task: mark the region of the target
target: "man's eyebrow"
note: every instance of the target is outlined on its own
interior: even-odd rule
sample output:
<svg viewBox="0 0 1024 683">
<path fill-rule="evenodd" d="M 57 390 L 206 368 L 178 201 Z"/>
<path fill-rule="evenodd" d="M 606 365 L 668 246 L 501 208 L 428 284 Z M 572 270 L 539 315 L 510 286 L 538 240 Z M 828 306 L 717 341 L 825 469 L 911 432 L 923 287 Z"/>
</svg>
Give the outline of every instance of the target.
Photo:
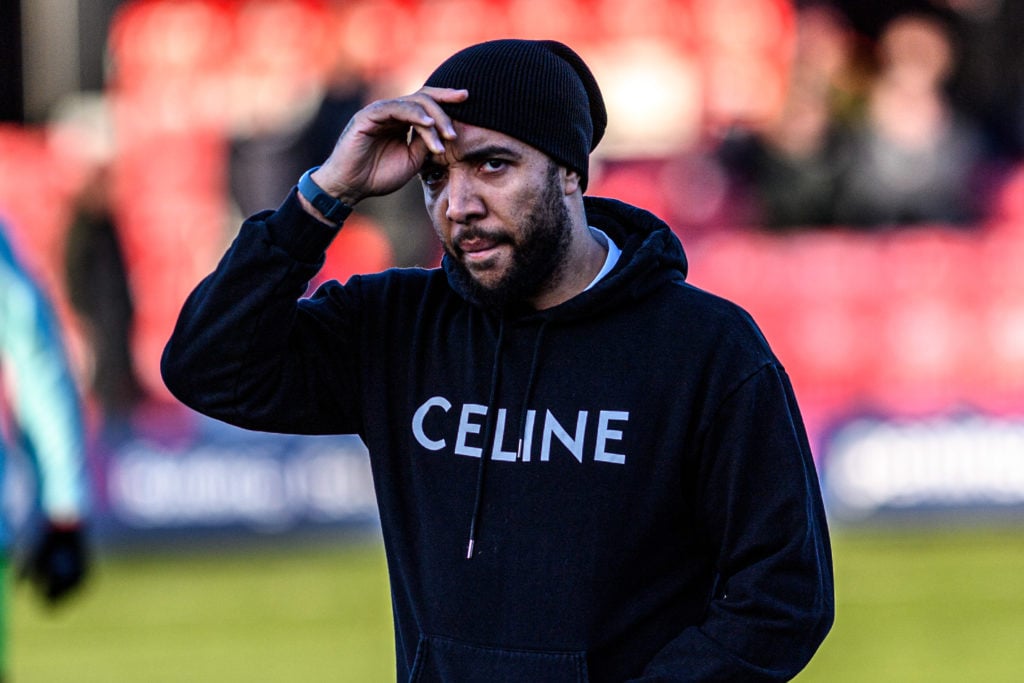
<svg viewBox="0 0 1024 683">
<path fill-rule="evenodd" d="M 497 144 L 493 144 L 470 150 L 461 156 L 459 162 L 478 163 L 492 158 L 499 157 L 517 161 L 523 157 L 523 152 L 513 147 Z M 420 169 L 431 169 L 442 168 L 447 166 L 443 156 L 432 154 L 425 159 Z"/>
<path fill-rule="evenodd" d="M 473 163 L 487 160 L 496 157 L 503 157 L 515 160 L 521 159 L 523 155 L 520 150 L 500 144 L 492 144 L 476 149 L 471 149 L 463 155 L 462 160 Z"/>
</svg>

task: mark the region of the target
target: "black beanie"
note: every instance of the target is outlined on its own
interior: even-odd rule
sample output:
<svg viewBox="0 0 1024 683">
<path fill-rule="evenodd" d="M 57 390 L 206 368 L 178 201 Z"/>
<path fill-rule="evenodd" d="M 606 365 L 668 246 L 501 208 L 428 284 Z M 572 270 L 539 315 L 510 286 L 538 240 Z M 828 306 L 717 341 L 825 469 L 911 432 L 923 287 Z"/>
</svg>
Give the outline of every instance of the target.
<svg viewBox="0 0 1024 683">
<path fill-rule="evenodd" d="M 589 154 L 603 137 L 607 123 L 607 114 L 597 82 L 583 60 L 570 47 L 555 41 L 504 39 L 481 43 L 461 50 L 442 63 L 425 82 L 426 86 L 469 90 L 469 97 L 463 102 L 441 104 L 447 114 L 456 121 L 497 131 L 526 143 L 543 152 L 560 164 L 580 174 L 582 190 L 587 187 Z"/>
</svg>

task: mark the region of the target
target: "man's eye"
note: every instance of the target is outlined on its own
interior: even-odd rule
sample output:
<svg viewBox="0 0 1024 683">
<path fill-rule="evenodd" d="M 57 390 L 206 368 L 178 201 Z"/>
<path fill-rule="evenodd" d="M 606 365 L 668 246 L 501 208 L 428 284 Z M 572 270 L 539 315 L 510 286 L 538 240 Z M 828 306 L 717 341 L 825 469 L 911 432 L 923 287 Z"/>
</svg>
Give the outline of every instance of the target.
<svg viewBox="0 0 1024 683">
<path fill-rule="evenodd" d="M 500 159 L 490 159 L 485 161 L 483 165 L 483 170 L 490 172 L 499 171 L 503 169 L 507 166 L 507 161 Z"/>
<path fill-rule="evenodd" d="M 424 184 L 428 186 L 432 186 L 438 184 L 444 179 L 444 172 L 439 169 L 428 169 L 421 172 L 421 179 Z"/>
</svg>

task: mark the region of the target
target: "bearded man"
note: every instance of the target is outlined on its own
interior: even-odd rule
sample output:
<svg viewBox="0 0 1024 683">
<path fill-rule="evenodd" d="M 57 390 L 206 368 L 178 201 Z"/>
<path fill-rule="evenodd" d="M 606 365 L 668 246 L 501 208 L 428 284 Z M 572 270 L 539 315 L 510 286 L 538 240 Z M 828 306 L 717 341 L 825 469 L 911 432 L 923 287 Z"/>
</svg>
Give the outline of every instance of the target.
<svg viewBox="0 0 1024 683">
<path fill-rule="evenodd" d="M 448 58 L 412 95 L 374 102 L 352 117 L 325 163 L 305 174 L 279 208 L 250 217 L 217 269 L 188 298 L 163 358 L 164 381 L 176 396 L 199 411 L 245 428 L 307 434 L 358 433 L 369 450 L 392 588 L 397 677 L 401 681 L 661 681 L 786 680 L 803 668 L 824 638 L 833 620 L 832 557 L 817 477 L 796 400 L 785 371 L 750 317 L 737 306 L 687 284 L 685 252 L 667 225 L 644 210 L 614 200 L 586 197 L 590 154 L 605 132 L 606 113 L 599 87 L 584 61 L 566 45 L 551 41 L 496 40 L 469 47 Z M 397 190 L 419 173 L 427 211 L 446 254 L 439 269 L 395 269 L 322 285 L 311 298 L 302 298 L 331 241 L 357 202 Z"/>
</svg>

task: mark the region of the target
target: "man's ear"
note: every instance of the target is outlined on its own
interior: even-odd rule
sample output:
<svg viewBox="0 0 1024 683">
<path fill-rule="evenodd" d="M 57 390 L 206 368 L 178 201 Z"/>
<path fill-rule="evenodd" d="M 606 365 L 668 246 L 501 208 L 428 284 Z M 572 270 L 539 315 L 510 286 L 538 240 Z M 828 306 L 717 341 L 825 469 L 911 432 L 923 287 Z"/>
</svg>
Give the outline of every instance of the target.
<svg viewBox="0 0 1024 683">
<path fill-rule="evenodd" d="M 564 167 L 562 167 L 563 174 L 563 190 L 565 195 L 571 195 L 581 189 L 581 177 L 579 173 Z"/>
</svg>

